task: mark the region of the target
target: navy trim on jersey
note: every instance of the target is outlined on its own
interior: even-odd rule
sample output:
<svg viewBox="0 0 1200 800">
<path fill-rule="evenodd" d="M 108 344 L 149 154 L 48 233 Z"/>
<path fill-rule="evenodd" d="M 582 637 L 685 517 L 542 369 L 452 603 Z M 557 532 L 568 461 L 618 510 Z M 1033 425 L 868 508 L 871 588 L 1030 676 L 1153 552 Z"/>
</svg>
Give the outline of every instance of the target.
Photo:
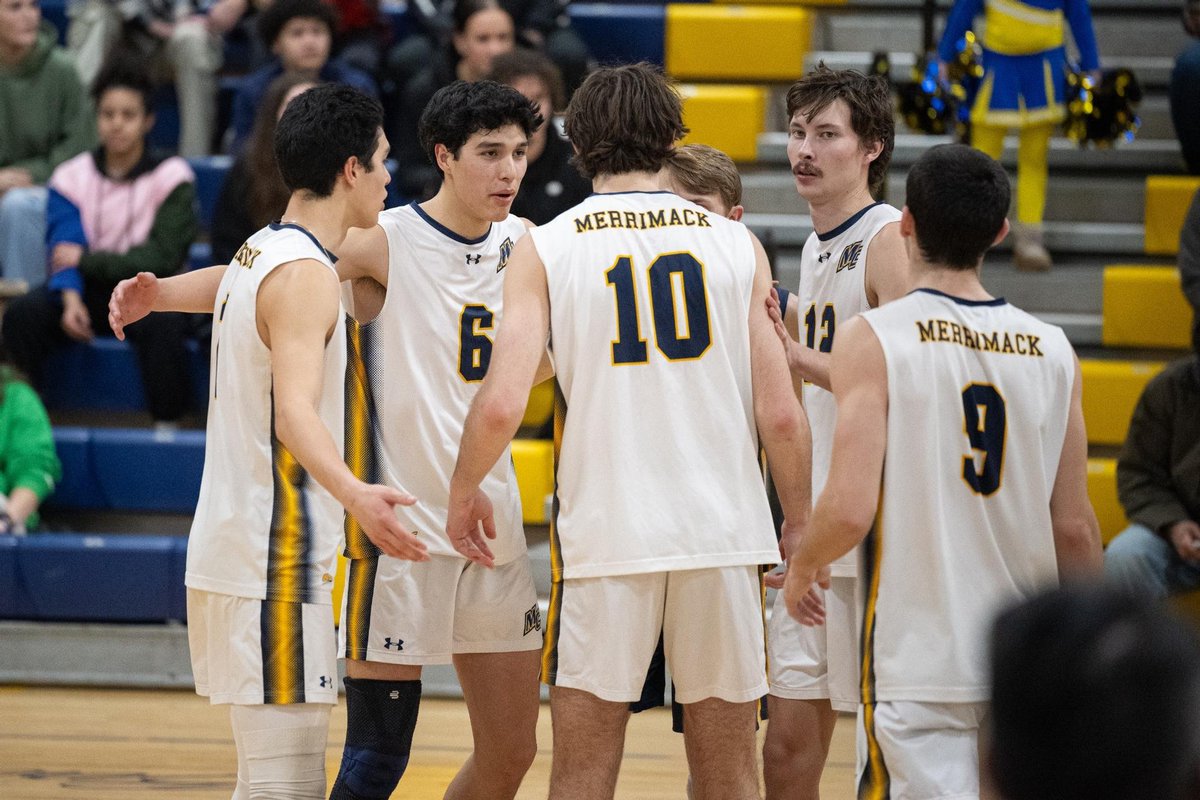
<svg viewBox="0 0 1200 800">
<path fill-rule="evenodd" d="M 315 246 L 333 263 L 337 263 L 338 257 L 324 247 L 308 229 L 296 223 L 290 222 L 272 222 L 268 226 L 271 230 L 276 231 L 287 229 L 291 229 L 299 231 L 312 241 Z"/>
<path fill-rule="evenodd" d="M 610 192 L 595 192 L 591 193 L 590 197 L 599 197 L 623 195 L 645 195 L 668 194 L 676 194 L 668 190 L 628 190 L 630 191 Z"/>
<path fill-rule="evenodd" d="M 425 212 L 420 206 L 418 202 L 414 201 L 409 205 L 422 219 L 439 232 L 457 242 L 468 245 L 477 245 L 482 243 L 490 236 L 491 230 L 491 222 L 484 235 L 476 239 L 469 239 L 455 232 L 438 222 Z"/>
<path fill-rule="evenodd" d="M 971 300 L 957 297 L 932 288 L 925 287 L 921 287 L 911 291 L 910 293 L 920 292 L 942 297 L 964 306 L 999 306 L 1006 305 L 1007 301 L 1002 297 L 989 300 Z"/>
<path fill-rule="evenodd" d="M 816 233 L 818 240 L 823 242 L 831 240 L 847 230 L 863 217 L 867 212 L 876 207 L 885 204 L 881 201 L 879 201 L 867 206 L 857 212 L 835 228 L 825 233 Z"/>
</svg>

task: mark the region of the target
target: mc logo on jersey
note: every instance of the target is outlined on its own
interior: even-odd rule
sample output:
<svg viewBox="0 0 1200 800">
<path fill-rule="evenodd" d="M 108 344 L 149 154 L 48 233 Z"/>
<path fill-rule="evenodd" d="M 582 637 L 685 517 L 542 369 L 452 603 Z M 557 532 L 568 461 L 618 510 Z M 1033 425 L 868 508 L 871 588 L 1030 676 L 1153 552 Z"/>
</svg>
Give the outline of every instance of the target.
<svg viewBox="0 0 1200 800">
<path fill-rule="evenodd" d="M 514 244 L 511 238 L 506 238 L 500 247 L 499 252 L 500 256 L 498 265 L 496 269 L 497 273 L 504 269 L 511 254 L 514 247 Z"/>
<path fill-rule="evenodd" d="M 535 630 L 541 630 L 542 624 L 540 609 L 536 603 L 524 614 L 524 631 L 523 636 Z"/>
<path fill-rule="evenodd" d="M 855 268 L 863 250 L 863 242 L 860 240 L 847 246 L 842 252 L 837 266 L 835 272 L 841 272 L 843 269 L 848 270 Z"/>
</svg>

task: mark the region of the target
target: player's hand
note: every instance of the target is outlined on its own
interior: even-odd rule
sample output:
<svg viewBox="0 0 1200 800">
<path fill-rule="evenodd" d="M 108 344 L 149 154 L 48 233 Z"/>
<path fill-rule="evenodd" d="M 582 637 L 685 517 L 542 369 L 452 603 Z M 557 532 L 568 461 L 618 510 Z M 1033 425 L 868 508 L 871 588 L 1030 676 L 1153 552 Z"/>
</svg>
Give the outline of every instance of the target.
<svg viewBox="0 0 1200 800">
<path fill-rule="evenodd" d="M 764 577 L 764 582 L 767 587 L 778 590 L 784 588 L 787 566 L 787 560 L 797 547 L 803 530 L 801 526 L 792 524 L 789 520 L 785 519 L 781 527 L 779 546 L 782 570 L 768 572 Z"/>
<path fill-rule="evenodd" d="M 773 286 L 767 298 L 766 303 L 768 314 L 772 321 L 775 332 L 784 349 L 789 369 L 795 375 L 807 380 L 809 377 L 806 373 L 804 358 L 808 349 L 792 338 L 785 325 L 777 289 Z"/>
<path fill-rule="evenodd" d="M 1172 524 L 1168 530 L 1168 537 L 1181 559 L 1189 563 L 1195 564 L 1200 563 L 1200 524 L 1191 520 L 1184 520 Z"/>
<path fill-rule="evenodd" d="M 18 167 L 9 167 L 0 169 L 0 195 L 13 188 L 26 188 L 33 185 L 31 173 L 26 169 Z"/>
<path fill-rule="evenodd" d="M 90 316 L 78 292 L 69 289 L 62 292 L 63 306 L 63 311 L 61 319 L 61 326 L 63 330 L 71 339 L 81 342 L 89 342 L 93 337 Z"/>
<path fill-rule="evenodd" d="M 830 586 L 830 568 L 826 566 L 816 569 L 809 569 L 801 566 L 796 562 L 789 564 L 784 586 L 786 607 L 791 615 L 800 623 L 809 626 L 817 626 L 823 624 L 825 619 L 825 608 L 822 591 Z"/>
<path fill-rule="evenodd" d="M 133 278 L 123 280 L 117 284 L 110 298 L 108 320 L 110 326 L 118 340 L 125 340 L 124 328 L 147 316 L 151 311 L 159 293 L 158 279 L 153 273 L 140 272 Z"/>
<path fill-rule="evenodd" d="M 406 530 L 398 520 L 394 507 L 398 505 L 410 506 L 416 502 L 416 498 L 395 488 L 364 483 L 345 509 L 356 519 L 371 542 L 382 552 L 393 557 L 411 561 L 425 561 L 429 559 L 427 546 L 414 534 Z"/>
<path fill-rule="evenodd" d="M 489 568 L 494 567 L 494 556 L 485 540 L 497 538 L 491 501 L 478 487 L 472 495 L 458 496 L 452 489 L 448 512 L 446 533 L 456 551 L 473 562 Z"/>
</svg>

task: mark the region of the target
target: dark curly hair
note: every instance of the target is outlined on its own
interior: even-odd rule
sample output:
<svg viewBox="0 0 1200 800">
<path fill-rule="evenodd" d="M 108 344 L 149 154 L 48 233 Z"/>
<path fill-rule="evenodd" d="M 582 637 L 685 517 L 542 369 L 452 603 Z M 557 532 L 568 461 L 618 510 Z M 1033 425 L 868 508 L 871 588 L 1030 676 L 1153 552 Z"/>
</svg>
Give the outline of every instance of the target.
<svg viewBox="0 0 1200 800">
<path fill-rule="evenodd" d="M 285 25 L 294 18 L 316 19 L 325 24 L 332 38 L 337 29 L 338 15 L 333 6 L 323 0 L 273 0 L 258 16 L 257 29 L 261 40 L 268 49 L 272 48 Z"/>
<path fill-rule="evenodd" d="M 373 157 L 379 142 L 383 117 L 382 107 L 376 100 L 351 87 L 339 84 L 324 84 L 305 91 L 288 104 L 276 127 L 274 148 L 280 174 L 289 192 L 306 191 L 317 197 L 327 197 L 332 193 L 337 177 L 349 158 L 356 157 L 366 171 L 373 170 Z"/>
<path fill-rule="evenodd" d="M 434 151 L 437 144 L 441 144 L 458 157 L 463 146 L 472 135 L 478 132 L 496 130 L 507 125 L 516 125 L 529 137 L 545 122 L 536 106 L 512 87 L 487 80 L 472 83 L 460 80 L 445 86 L 432 97 L 422 113 L 418 125 L 419 140 L 428 159 L 436 166 Z"/>
<path fill-rule="evenodd" d="M 115 88 L 129 89 L 141 96 L 144 112 L 149 113 L 153 110 L 152 97 L 155 86 L 144 63 L 140 59 L 116 49 L 106 60 L 91 85 L 90 96 L 97 106 L 105 92 Z"/>
</svg>

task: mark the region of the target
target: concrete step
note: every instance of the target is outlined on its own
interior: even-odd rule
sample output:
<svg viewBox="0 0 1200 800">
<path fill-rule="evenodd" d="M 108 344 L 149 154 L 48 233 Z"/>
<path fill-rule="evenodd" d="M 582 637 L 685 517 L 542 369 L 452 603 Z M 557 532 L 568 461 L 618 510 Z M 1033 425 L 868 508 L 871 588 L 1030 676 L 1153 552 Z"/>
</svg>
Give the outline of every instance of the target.
<svg viewBox="0 0 1200 800">
<path fill-rule="evenodd" d="M 1125 67 L 1133 70 L 1144 90 L 1151 92 L 1165 91 L 1174 62 L 1174 55 L 1153 56 L 1138 54 L 1111 59 L 1105 62 L 1108 66 Z M 848 50 L 844 51 L 826 50 L 815 50 L 806 57 L 806 68 L 810 69 L 823 62 L 832 69 L 854 69 L 865 72 L 872 63 L 874 50 Z M 919 41 L 907 49 L 889 50 L 892 80 L 899 82 L 911 80 L 911 72 L 916 60 Z"/>
<path fill-rule="evenodd" d="M 1052 221 L 1086 220 L 1093 222 L 1125 223 L 1142 220 L 1145 200 L 1145 181 L 1137 176 L 1097 174 L 1058 174 L 1049 182 L 1046 218 Z M 750 213 L 789 213 L 802 211 L 806 206 L 797 194 L 791 174 L 783 168 L 743 174 L 743 204 Z M 889 172 L 886 195 L 887 201 L 897 207 L 903 206 L 907 170 L 901 169 Z"/>
<path fill-rule="evenodd" d="M 920 51 L 923 40 L 921 15 L 905 10 L 824 7 L 816 18 L 813 29 L 813 50 L 848 51 L 886 51 L 891 52 Z M 1129 57 L 1146 57 L 1173 58 L 1188 44 L 1189 39 L 1179 23 L 1179 11 L 1157 13 L 1107 13 L 1095 16 L 1094 25 L 1103 63 L 1121 67 Z M 939 15 L 935 28 L 939 35 L 944 25 L 945 15 Z M 978 32 L 983 32 L 981 19 Z"/>
<path fill-rule="evenodd" d="M 1143 225 L 1135 223 L 1105 223 L 1052 221 L 1045 224 L 1045 245 L 1053 252 L 1103 256 L 1110 260 L 1117 256 L 1141 256 L 1143 252 Z M 777 247 L 801 248 L 812 231 L 811 219 L 805 214 L 754 213 L 745 215 L 743 222 L 763 240 Z M 998 247 L 998 251 L 1007 251 L 1009 246 L 1007 242 Z"/>
<path fill-rule="evenodd" d="M 1075 143 L 1063 137 L 1055 137 L 1051 142 L 1049 165 L 1052 173 L 1071 170 L 1095 173 L 1101 170 L 1110 175 L 1116 172 L 1136 173 L 1142 176 L 1146 174 L 1179 174 L 1185 170 L 1177 141 L 1137 139 L 1131 142 L 1118 142 L 1114 147 L 1102 150 L 1092 148 L 1082 149 Z M 897 133 L 892 162 L 893 168 L 908 167 L 929 147 L 953 141 L 952 137 Z M 787 132 L 771 131 L 758 136 L 758 165 L 786 165 Z M 1008 136 L 1001 162 L 1010 169 L 1016 168 L 1017 136 Z"/>
</svg>

